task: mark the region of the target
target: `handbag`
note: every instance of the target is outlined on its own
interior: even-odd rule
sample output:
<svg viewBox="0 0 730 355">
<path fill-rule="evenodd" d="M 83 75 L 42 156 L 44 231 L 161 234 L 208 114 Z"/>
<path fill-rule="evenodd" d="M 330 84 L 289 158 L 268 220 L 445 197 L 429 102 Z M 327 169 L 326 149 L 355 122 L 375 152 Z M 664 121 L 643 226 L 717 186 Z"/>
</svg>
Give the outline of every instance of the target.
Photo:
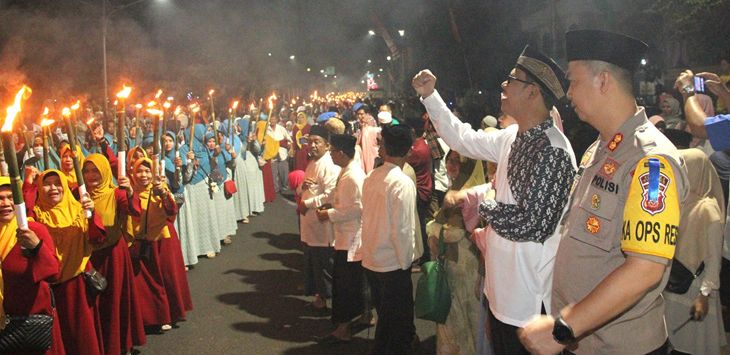
<svg viewBox="0 0 730 355">
<path fill-rule="evenodd" d="M 669 277 L 665 290 L 677 294 L 685 294 L 689 289 L 692 283 L 703 271 L 705 266 L 703 261 L 699 266 L 698 270 L 694 273 L 676 259 L 673 259 Z"/>
<path fill-rule="evenodd" d="M 105 277 L 95 269 L 92 269 L 83 273 L 83 278 L 84 276 L 87 292 L 87 294 L 91 297 L 97 296 L 106 290 L 108 283 Z"/>
<path fill-rule="evenodd" d="M 439 255 L 436 261 L 428 261 L 421 266 L 422 274 L 417 283 L 415 299 L 415 316 L 418 318 L 437 322 L 443 324 L 446 320 L 450 311 L 451 305 L 451 294 L 447 276 L 447 271 L 445 265 L 445 246 L 442 228 L 439 234 L 439 240 L 438 245 Z"/>
<path fill-rule="evenodd" d="M 226 199 L 230 199 L 237 191 L 237 188 L 235 180 L 229 180 L 224 182 L 224 191 Z"/>
<path fill-rule="evenodd" d="M 5 321 L 5 328 L 0 333 L 0 353 L 44 352 L 50 348 L 52 344 L 52 340 L 53 316 L 44 314 L 32 314 L 20 316 L 7 315 Z M 51 298 L 51 305 L 55 311 L 55 299 L 53 295 L 53 291 L 49 289 Z"/>
</svg>

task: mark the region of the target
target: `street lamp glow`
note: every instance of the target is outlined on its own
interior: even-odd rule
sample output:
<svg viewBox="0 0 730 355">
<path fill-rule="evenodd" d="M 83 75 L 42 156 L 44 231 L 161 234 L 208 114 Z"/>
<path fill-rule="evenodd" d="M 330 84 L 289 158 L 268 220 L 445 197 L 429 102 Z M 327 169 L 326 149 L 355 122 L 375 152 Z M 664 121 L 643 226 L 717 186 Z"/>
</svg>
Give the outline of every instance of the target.
<svg viewBox="0 0 730 355">
<path fill-rule="evenodd" d="M 296 58 L 295 55 L 291 55 L 289 58 L 290 60 L 294 60 Z"/>
<path fill-rule="evenodd" d="M 326 74 L 324 74 L 324 77 L 327 78 L 329 76 Z"/>
<path fill-rule="evenodd" d="M 322 69 L 321 68 L 320 73 L 324 73 L 324 69 Z"/>
<path fill-rule="evenodd" d="M 400 36 L 400 37 L 404 37 L 405 35 L 405 30 L 398 30 L 398 32 Z"/>
<path fill-rule="evenodd" d="M 647 60 L 642 58 L 641 61 L 641 65 L 643 66 L 647 65 Z"/>
<path fill-rule="evenodd" d="M 388 61 L 390 61 L 392 59 L 391 56 L 387 56 L 386 59 Z"/>
<path fill-rule="evenodd" d="M 372 36 L 376 34 L 375 33 L 373 30 L 369 30 L 368 33 L 368 35 Z"/>
<path fill-rule="evenodd" d="M 382 72 L 383 72 L 383 68 L 379 68 L 379 71 Z"/>
<path fill-rule="evenodd" d="M 272 56 L 272 52 L 271 54 L 269 51 L 268 56 Z"/>
<path fill-rule="evenodd" d="M 369 59 L 367 61 L 368 64 L 372 63 L 372 61 L 373 60 Z"/>
<path fill-rule="evenodd" d="M 307 68 L 306 71 L 309 72 L 311 71 L 311 68 Z"/>
</svg>

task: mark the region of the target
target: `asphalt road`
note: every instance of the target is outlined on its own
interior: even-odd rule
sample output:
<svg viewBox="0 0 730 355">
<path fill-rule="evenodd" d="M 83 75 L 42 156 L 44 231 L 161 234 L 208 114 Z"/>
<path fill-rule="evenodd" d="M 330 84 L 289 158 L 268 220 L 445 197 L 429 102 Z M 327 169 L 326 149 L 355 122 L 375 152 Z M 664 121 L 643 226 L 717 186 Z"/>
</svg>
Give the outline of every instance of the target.
<svg viewBox="0 0 730 355">
<path fill-rule="evenodd" d="M 368 354 L 374 333 L 375 327 L 360 330 L 350 343 L 324 347 L 312 341 L 314 336 L 327 334 L 332 328 L 328 314 L 319 313 L 307 306 L 310 299 L 303 295 L 302 257 L 295 209 L 292 203 L 278 195 L 276 202 L 267 204 L 265 213 L 251 219 L 250 224 L 240 224 L 232 244 L 223 248 L 222 252 L 214 259 L 203 259 L 187 273 L 194 306 L 187 319 L 172 330 L 159 335 L 148 335 L 148 344 L 138 349 L 145 354 Z M 435 353 L 435 327 L 433 323 L 416 320 L 416 326 L 424 355 Z M 419 274 L 414 274 L 414 283 Z"/>
</svg>

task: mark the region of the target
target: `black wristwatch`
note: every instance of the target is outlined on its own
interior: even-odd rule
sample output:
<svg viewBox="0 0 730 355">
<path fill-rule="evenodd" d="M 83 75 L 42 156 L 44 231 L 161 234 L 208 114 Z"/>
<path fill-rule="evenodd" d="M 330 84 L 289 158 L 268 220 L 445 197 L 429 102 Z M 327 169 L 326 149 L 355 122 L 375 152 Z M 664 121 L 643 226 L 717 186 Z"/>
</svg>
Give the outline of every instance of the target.
<svg viewBox="0 0 730 355">
<path fill-rule="evenodd" d="M 563 345 L 567 345 L 573 343 L 576 339 L 573 331 L 571 327 L 563 320 L 562 316 L 555 319 L 554 327 L 552 333 L 555 340 L 559 343 Z"/>
</svg>

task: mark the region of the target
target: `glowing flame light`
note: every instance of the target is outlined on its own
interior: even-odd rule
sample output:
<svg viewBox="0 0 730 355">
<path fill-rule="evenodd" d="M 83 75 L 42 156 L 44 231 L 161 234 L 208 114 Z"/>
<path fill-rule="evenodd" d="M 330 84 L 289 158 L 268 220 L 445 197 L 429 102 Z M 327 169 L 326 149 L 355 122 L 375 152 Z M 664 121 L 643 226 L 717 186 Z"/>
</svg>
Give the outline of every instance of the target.
<svg viewBox="0 0 730 355">
<path fill-rule="evenodd" d="M 239 101 L 234 101 L 232 105 L 232 109 L 235 110 L 236 110 L 239 105 Z"/>
<path fill-rule="evenodd" d="M 55 121 L 56 120 L 48 119 L 47 116 L 49 113 L 50 112 L 48 107 L 44 107 L 44 110 L 41 116 L 41 121 L 40 123 L 41 127 L 46 127 L 54 123 Z"/>
<path fill-rule="evenodd" d="M 182 109 L 181 106 L 177 106 L 174 112 L 175 117 L 176 116 L 180 114 Z"/>
<path fill-rule="evenodd" d="M 118 104 L 118 100 L 115 100 L 114 103 L 115 106 L 119 105 Z"/>
<path fill-rule="evenodd" d="M 137 104 L 136 103 L 135 108 L 138 110 L 143 108 L 143 105 L 141 104 Z"/>
<path fill-rule="evenodd" d="M 80 100 L 76 100 L 78 101 L 72 105 L 71 107 L 72 111 L 73 109 L 74 111 L 79 109 L 80 105 Z"/>
<path fill-rule="evenodd" d="M 32 91 L 30 88 L 24 85 L 20 90 L 16 93 L 13 105 L 8 107 L 6 111 L 7 113 L 6 118 L 1 130 L 3 132 L 8 132 L 12 131 L 12 126 L 15 119 L 18 113 L 21 112 L 21 101 L 28 98 Z"/>
<path fill-rule="evenodd" d="M 254 103 L 251 103 L 250 108 L 250 109 L 252 112 L 255 108 L 256 110 L 256 107 Z"/>
<path fill-rule="evenodd" d="M 163 115 L 163 111 L 162 110 L 154 109 L 148 109 L 146 110 L 149 114 L 153 115 L 157 115 L 161 116 Z"/>
<path fill-rule="evenodd" d="M 86 124 L 90 126 L 91 125 L 95 122 L 95 116 L 94 118 L 93 116 L 89 118 L 86 122 Z"/>
<path fill-rule="evenodd" d="M 212 88 L 208 93 L 209 96 L 213 96 L 213 95 L 215 92 L 214 88 L 213 90 Z"/>
<path fill-rule="evenodd" d="M 66 118 L 70 117 L 71 115 L 71 111 L 68 107 L 64 107 L 62 110 L 62 116 Z"/>
<path fill-rule="evenodd" d="M 273 101 L 277 99 L 276 95 L 274 94 L 272 94 L 268 99 L 268 103 L 270 111 L 271 110 L 273 110 L 274 105 Z"/>
<path fill-rule="evenodd" d="M 163 106 L 165 109 L 169 109 L 171 107 L 171 103 L 168 101 L 166 101 L 163 105 Z"/>
<path fill-rule="evenodd" d="M 159 99 L 163 92 L 163 90 L 162 89 L 158 89 L 155 95 L 155 99 Z"/>
<path fill-rule="evenodd" d="M 128 98 L 131 93 L 132 89 L 132 87 L 129 87 L 125 85 L 123 85 L 123 89 L 119 92 L 116 95 L 117 98 L 123 99 L 123 100 Z"/>
<path fill-rule="evenodd" d="M 194 113 L 198 113 L 200 110 L 199 104 L 195 103 L 189 106 L 192 112 Z"/>
<path fill-rule="evenodd" d="M 150 101 L 147 105 L 147 107 L 153 107 L 157 105 L 157 102 L 155 101 Z"/>
</svg>

